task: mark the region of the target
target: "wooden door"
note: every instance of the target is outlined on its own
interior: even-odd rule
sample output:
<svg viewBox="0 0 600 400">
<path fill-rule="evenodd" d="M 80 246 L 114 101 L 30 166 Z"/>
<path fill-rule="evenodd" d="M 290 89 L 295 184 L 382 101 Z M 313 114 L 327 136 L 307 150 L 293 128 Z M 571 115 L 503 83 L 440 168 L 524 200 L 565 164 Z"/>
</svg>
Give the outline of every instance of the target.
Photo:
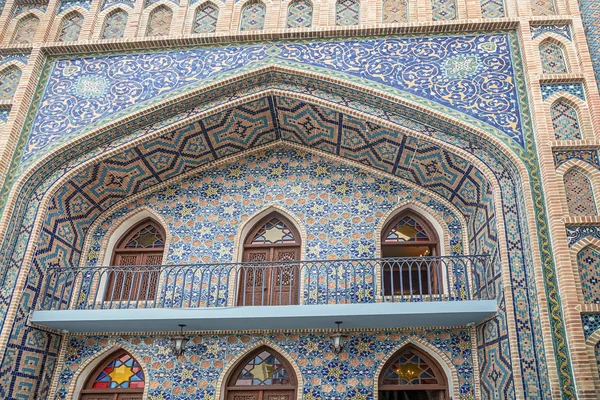
<svg viewBox="0 0 600 400">
<path fill-rule="evenodd" d="M 230 391 L 228 394 L 227 400 L 260 400 L 260 391 Z"/>
<path fill-rule="evenodd" d="M 294 391 L 284 390 L 268 390 L 270 391 L 265 390 L 263 393 L 263 396 L 261 400 L 293 400 L 294 398 Z"/>
<path fill-rule="evenodd" d="M 295 399 L 295 392 L 292 390 L 250 390 L 246 391 L 240 390 L 236 390 L 234 391 L 229 391 L 228 393 L 227 400 L 291 400 Z"/>
<path fill-rule="evenodd" d="M 300 276 L 300 265 L 291 263 L 283 265 L 276 265 L 270 269 L 272 275 L 269 290 L 272 305 L 294 305 L 298 304 L 298 295 Z M 287 248 L 273 248 L 273 261 L 295 261 L 299 260 L 299 248 L 295 247 Z"/>
<path fill-rule="evenodd" d="M 162 264 L 162 252 L 150 253 L 128 253 L 116 253 L 115 258 L 114 265 L 118 267 L 140 267 L 138 271 L 134 269 L 126 271 L 116 271 L 108 273 L 108 283 L 105 297 L 105 301 L 150 301 L 154 300 L 156 293 L 159 272 L 150 267 Z"/>
</svg>

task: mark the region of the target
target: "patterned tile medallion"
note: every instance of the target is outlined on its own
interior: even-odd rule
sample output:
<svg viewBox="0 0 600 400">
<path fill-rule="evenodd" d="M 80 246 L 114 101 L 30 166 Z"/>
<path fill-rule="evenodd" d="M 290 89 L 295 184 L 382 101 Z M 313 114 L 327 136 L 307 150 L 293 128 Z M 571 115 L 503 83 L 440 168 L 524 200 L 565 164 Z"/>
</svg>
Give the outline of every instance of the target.
<svg viewBox="0 0 600 400">
<path fill-rule="evenodd" d="M 581 240 L 588 237 L 600 240 L 600 226 L 589 225 L 585 225 L 581 226 L 574 225 L 572 226 L 566 226 L 566 229 L 569 247 L 573 246 L 575 244 Z"/>
<path fill-rule="evenodd" d="M 570 40 L 572 40 L 570 25 L 564 24 L 562 25 L 531 25 L 531 31 L 533 40 L 534 39 L 543 34 L 549 32 L 562 36 Z"/>
<path fill-rule="evenodd" d="M 585 101 L 585 92 L 582 83 L 552 83 L 550 84 L 541 84 L 542 98 L 545 101 L 554 94 L 559 93 L 567 93 L 572 95 L 580 99 Z"/>
<path fill-rule="evenodd" d="M 91 6 L 91 0 L 60 0 L 58 11 L 58 15 L 59 14 L 72 8 L 79 7 L 89 11 Z"/>
<path fill-rule="evenodd" d="M 600 328 L 600 314 L 590 313 L 584 313 L 581 315 L 582 319 L 583 329 L 586 340 L 595 332 Z"/>
</svg>

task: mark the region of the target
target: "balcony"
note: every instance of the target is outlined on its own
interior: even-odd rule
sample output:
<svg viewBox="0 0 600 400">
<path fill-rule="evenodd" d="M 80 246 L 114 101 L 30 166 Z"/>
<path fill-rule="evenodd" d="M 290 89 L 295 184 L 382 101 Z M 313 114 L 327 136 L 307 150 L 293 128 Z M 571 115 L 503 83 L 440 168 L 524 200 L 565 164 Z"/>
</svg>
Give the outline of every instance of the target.
<svg viewBox="0 0 600 400">
<path fill-rule="evenodd" d="M 32 322 L 55 329 L 65 329 L 72 332 L 127 331 L 157 331 L 172 330 L 180 323 L 186 323 L 190 329 L 207 330 L 233 330 L 331 328 L 335 320 L 343 320 L 346 328 L 437 326 L 457 326 L 481 321 L 497 311 L 493 285 L 487 284 L 491 261 L 489 256 L 462 256 L 457 257 L 432 257 L 248 263 L 109 267 L 54 268 L 47 272 L 39 308 L 32 316 Z"/>
</svg>

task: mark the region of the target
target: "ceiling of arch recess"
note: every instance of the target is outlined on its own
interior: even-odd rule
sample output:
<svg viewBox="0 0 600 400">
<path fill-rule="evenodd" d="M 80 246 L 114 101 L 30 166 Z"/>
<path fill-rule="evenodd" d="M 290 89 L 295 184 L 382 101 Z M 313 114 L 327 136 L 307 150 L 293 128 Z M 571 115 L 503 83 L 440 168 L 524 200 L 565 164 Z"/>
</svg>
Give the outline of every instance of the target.
<svg viewBox="0 0 600 400">
<path fill-rule="evenodd" d="M 324 42 L 272 42 L 175 50 L 164 52 L 69 57 L 54 60 L 45 72 L 45 85 L 40 94 L 40 101 L 22 157 L 23 162 L 38 157 L 57 145 L 79 136 L 83 130 L 97 122 L 109 120 L 193 89 L 269 65 L 287 66 L 363 84 L 374 88 L 401 93 L 411 101 L 437 105 L 440 110 L 455 110 L 481 122 L 522 146 L 523 138 L 517 81 L 521 78 L 515 73 L 514 50 L 515 39 L 510 32 L 490 34 L 450 35 L 348 39 Z"/>
</svg>

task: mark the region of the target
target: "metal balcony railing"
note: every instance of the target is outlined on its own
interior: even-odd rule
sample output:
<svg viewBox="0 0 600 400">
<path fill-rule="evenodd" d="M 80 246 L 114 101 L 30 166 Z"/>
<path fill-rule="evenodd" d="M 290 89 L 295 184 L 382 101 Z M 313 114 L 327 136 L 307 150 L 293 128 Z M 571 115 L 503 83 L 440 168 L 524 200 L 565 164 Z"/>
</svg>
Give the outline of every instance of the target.
<svg viewBox="0 0 600 400">
<path fill-rule="evenodd" d="M 489 283 L 490 257 L 486 255 L 470 256 L 366 259 L 314 261 L 303 261 L 146 266 L 54 268 L 49 269 L 44 282 L 39 309 L 45 310 L 90 309 L 177 308 L 324 304 L 486 300 L 495 298 L 494 285 Z"/>
</svg>

